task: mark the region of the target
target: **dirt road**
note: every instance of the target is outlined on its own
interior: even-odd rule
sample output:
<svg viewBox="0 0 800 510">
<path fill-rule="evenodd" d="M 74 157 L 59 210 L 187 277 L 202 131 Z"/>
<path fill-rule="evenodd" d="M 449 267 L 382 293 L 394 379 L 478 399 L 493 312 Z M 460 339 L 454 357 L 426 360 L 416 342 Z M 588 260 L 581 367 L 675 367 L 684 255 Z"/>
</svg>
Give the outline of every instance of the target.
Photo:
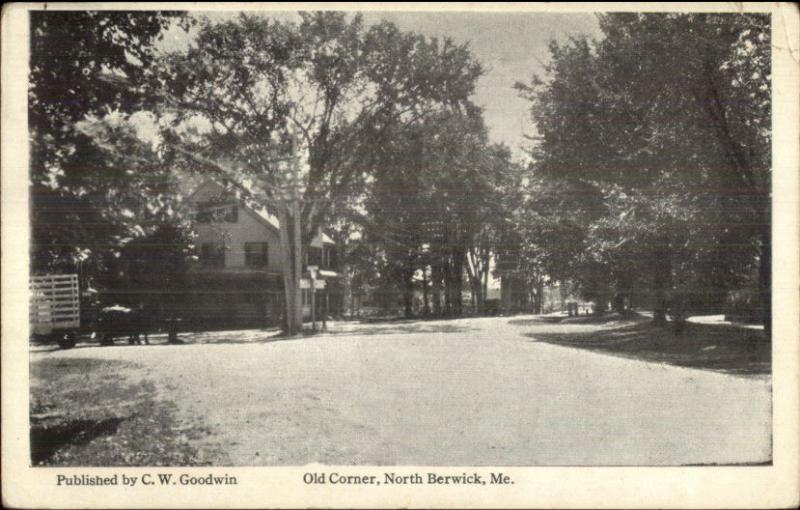
<svg viewBox="0 0 800 510">
<path fill-rule="evenodd" d="M 749 378 L 628 359 L 535 341 L 536 332 L 589 327 L 527 322 L 512 324 L 506 317 L 372 325 L 336 324 L 332 334 L 293 340 L 270 340 L 265 333 L 219 333 L 205 344 L 93 347 L 33 354 L 33 360 L 56 357 L 93 358 L 134 362 L 140 368 L 126 368 L 121 375 L 132 382 L 153 381 L 158 399 L 176 404 L 179 419 L 186 423 L 201 423 L 212 432 L 194 446 L 226 452 L 213 463 L 231 465 L 293 465 L 306 463 L 404 465 L 668 465 L 763 462 L 770 460 L 771 402 L 769 377 Z"/>
</svg>

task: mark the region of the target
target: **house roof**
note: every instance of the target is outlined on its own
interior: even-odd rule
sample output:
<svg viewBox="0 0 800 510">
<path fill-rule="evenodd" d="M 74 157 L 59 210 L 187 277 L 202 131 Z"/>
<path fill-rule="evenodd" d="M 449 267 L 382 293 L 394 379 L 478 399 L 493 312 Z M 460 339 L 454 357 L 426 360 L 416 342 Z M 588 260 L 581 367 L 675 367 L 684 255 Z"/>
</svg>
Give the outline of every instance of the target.
<svg viewBox="0 0 800 510">
<path fill-rule="evenodd" d="M 186 202 L 191 202 L 195 195 L 204 187 L 209 183 L 213 183 L 224 189 L 233 191 L 234 197 L 239 201 L 241 206 L 261 222 L 277 231 L 280 227 L 280 223 L 277 216 L 269 212 L 267 208 L 257 203 L 251 196 L 256 194 L 248 184 L 239 183 L 229 179 L 222 183 L 215 179 L 209 178 L 201 184 L 187 197 Z M 322 243 L 327 244 L 336 244 L 325 232 L 320 232 L 319 236 Z"/>
</svg>

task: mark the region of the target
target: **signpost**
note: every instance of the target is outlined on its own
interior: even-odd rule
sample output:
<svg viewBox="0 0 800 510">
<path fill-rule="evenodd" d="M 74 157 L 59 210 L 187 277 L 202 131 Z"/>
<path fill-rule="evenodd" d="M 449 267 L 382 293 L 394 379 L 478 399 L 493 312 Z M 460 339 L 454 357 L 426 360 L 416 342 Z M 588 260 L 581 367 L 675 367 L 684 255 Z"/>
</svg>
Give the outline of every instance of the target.
<svg viewBox="0 0 800 510">
<path fill-rule="evenodd" d="M 311 304 L 311 309 L 312 331 L 316 333 L 316 324 L 315 295 L 315 291 L 317 287 L 316 282 L 316 277 L 318 269 L 318 266 L 313 266 L 309 265 L 307 269 L 310 275 L 311 281 L 310 280 Z"/>
</svg>

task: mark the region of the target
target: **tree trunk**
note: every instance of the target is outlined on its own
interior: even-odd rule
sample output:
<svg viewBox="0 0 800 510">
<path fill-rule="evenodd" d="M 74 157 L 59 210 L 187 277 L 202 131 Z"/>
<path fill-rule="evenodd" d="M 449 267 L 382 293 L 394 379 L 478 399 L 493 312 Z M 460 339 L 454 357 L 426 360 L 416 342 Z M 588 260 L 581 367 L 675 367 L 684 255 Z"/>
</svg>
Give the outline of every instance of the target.
<svg viewBox="0 0 800 510">
<path fill-rule="evenodd" d="M 428 291 L 428 275 L 427 266 L 423 266 L 422 271 L 423 280 L 422 278 L 423 302 L 423 312 L 425 316 L 430 315 L 430 311 Z"/>
<path fill-rule="evenodd" d="M 760 237 L 761 249 L 759 264 L 759 291 L 763 325 L 768 335 L 771 331 L 771 211 L 769 189 L 769 182 L 760 186 L 751 162 L 742 146 L 734 137 L 728 124 L 727 115 L 724 102 L 720 97 L 717 87 L 713 79 L 715 66 L 714 62 L 707 62 L 706 67 L 709 79 L 707 89 L 697 96 L 708 114 L 729 159 L 733 172 L 727 172 L 739 179 L 735 186 L 752 193 L 759 194 L 764 198 L 764 202 L 760 205 L 762 229 Z"/>
<path fill-rule="evenodd" d="M 356 296 L 351 282 L 350 287 L 350 294 L 351 298 L 350 303 L 350 318 L 351 322 L 354 318 L 355 312 L 355 304 Z"/>
<path fill-rule="evenodd" d="M 536 297 L 534 313 L 539 314 L 543 313 L 544 284 L 540 278 L 536 284 Z"/>
<path fill-rule="evenodd" d="M 511 276 L 507 275 L 503 275 L 501 278 L 501 306 L 502 312 L 506 315 L 510 313 L 511 309 L 511 300 L 513 280 Z"/>
<path fill-rule="evenodd" d="M 624 295 L 618 292 L 614 294 L 612 303 L 612 307 L 613 311 L 620 314 L 624 314 L 625 310 L 624 305 Z"/>
<path fill-rule="evenodd" d="M 411 264 L 410 256 L 406 262 L 406 267 L 402 270 L 404 294 L 403 292 L 404 312 L 405 318 L 411 318 L 413 315 L 413 293 L 414 295 L 413 278 L 414 270 Z"/>
<path fill-rule="evenodd" d="M 302 259 L 299 202 L 292 202 L 291 210 L 280 208 L 280 230 L 284 288 L 285 306 L 285 332 L 291 335 L 302 331 L 302 296 L 300 290 L 300 276 L 302 269 Z"/>
<path fill-rule="evenodd" d="M 451 274 L 452 280 L 452 295 L 451 300 L 453 307 L 453 313 L 457 316 L 461 316 L 463 312 L 462 307 L 463 275 L 464 269 L 465 253 L 463 249 L 457 248 L 453 250 L 453 261 Z"/>
<path fill-rule="evenodd" d="M 433 303 L 433 312 L 435 316 L 441 316 L 442 312 L 441 301 L 441 293 L 442 273 L 440 264 L 438 262 L 434 262 L 431 266 L 432 293 Z"/>
<path fill-rule="evenodd" d="M 479 264 L 475 263 L 476 257 L 472 254 L 468 254 L 466 258 L 467 262 L 466 266 L 470 291 L 470 300 L 473 314 L 478 315 L 483 311 L 482 288 L 481 276 Z"/>
<path fill-rule="evenodd" d="M 294 326 L 298 331 L 302 331 L 303 322 L 302 311 L 302 293 L 300 287 L 300 281 L 303 269 L 303 256 L 300 201 L 296 200 L 293 203 L 294 229 L 293 251 L 294 263 L 294 267 L 293 282 L 295 290 L 294 295 L 294 307 L 295 315 L 293 319 Z"/>
<path fill-rule="evenodd" d="M 667 322 L 666 316 L 668 307 L 667 292 L 669 288 L 671 276 L 671 262 L 669 254 L 669 242 L 667 238 L 663 237 L 657 241 L 658 245 L 655 247 L 653 260 L 654 268 L 653 282 L 654 312 L 653 321 L 656 326 L 665 326 Z"/>
<path fill-rule="evenodd" d="M 451 261 L 447 258 L 443 258 L 442 265 L 443 282 L 444 292 L 444 316 L 450 316 L 453 312 L 453 303 L 452 296 L 453 298 L 452 266 Z"/>
<path fill-rule="evenodd" d="M 293 278 L 293 267 L 291 255 L 291 249 L 289 245 L 289 228 L 288 213 L 285 209 L 281 208 L 279 212 L 279 216 L 280 226 L 279 231 L 281 243 L 282 267 L 282 271 L 284 291 L 284 303 L 283 326 L 284 332 L 291 335 L 297 332 L 293 321 L 294 313 L 293 309 L 295 288 Z"/>
<path fill-rule="evenodd" d="M 766 224 L 762 233 L 762 243 L 759 264 L 759 289 L 761 305 L 762 319 L 764 330 L 767 335 L 771 335 L 772 315 L 771 284 L 771 238 L 770 225 Z"/>
<path fill-rule="evenodd" d="M 480 314 L 484 313 L 485 309 L 485 297 L 483 294 L 483 290 L 482 283 L 480 280 L 480 276 L 472 283 L 472 292 L 474 299 L 474 311 L 476 314 Z"/>
<path fill-rule="evenodd" d="M 486 310 L 486 303 L 488 296 L 488 286 L 489 264 L 489 258 L 487 257 L 484 264 L 483 268 L 482 281 L 482 294 L 484 302 L 483 305 L 483 309 Z"/>
<path fill-rule="evenodd" d="M 484 310 L 484 306 L 485 296 L 482 291 L 483 287 L 482 283 L 484 258 L 477 253 L 474 248 L 470 248 L 466 254 L 465 258 L 467 263 L 465 264 L 471 291 L 471 296 L 472 310 L 474 314 L 481 314 Z"/>
<path fill-rule="evenodd" d="M 474 315 L 477 315 L 478 309 L 477 298 L 477 294 L 474 283 L 471 282 L 470 302 L 471 310 Z"/>
</svg>

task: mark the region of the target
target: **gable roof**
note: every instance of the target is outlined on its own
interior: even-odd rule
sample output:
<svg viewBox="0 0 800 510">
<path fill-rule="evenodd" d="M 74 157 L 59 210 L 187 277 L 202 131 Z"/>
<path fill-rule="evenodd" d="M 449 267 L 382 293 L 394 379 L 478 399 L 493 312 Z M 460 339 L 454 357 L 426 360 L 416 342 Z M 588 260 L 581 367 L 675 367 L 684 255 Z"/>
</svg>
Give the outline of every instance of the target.
<svg viewBox="0 0 800 510">
<path fill-rule="evenodd" d="M 242 208 L 261 223 L 277 231 L 280 229 L 280 223 L 277 216 L 269 212 L 267 208 L 262 205 L 257 203 L 252 197 L 256 193 L 249 186 L 227 179 L 223 182 L 213 178 L 209 178 L 201 184 L 185 199 L 185 203 L 193 203 L 196 195 L 204 188 L 209 185 L 214 185 L 226 192 L 232 192 L 232 196 L 239 202 Z M 313 239 L 315 240 L 319 237 L 322 243 L 327 244 L 336 244 L 325 232 L 321 232 Z"/>
</svg>

